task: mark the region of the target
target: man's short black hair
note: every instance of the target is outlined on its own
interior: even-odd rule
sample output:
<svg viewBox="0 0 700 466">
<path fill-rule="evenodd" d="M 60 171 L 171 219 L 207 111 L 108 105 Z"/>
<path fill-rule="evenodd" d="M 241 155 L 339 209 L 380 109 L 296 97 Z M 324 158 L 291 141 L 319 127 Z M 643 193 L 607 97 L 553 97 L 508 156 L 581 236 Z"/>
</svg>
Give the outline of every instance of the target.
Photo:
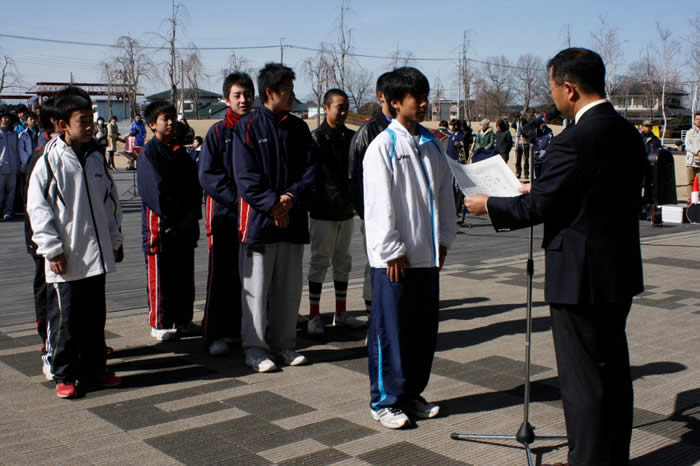
<svg viewBox="0 0 700 466">
<path fill-rule="evenodd" d="M 403 101 L 407 94 L 411 94 L 415 97 L 428 97 L 430 89 L 428 79 L 418 69 L 411 67 L 402 67 L 394 69 L 386 78 L 383 91 L 386 99 L 389 104 L 389 110 L 393 118 L 396 117 L 396 111 L 390 103 L 394 100 Z"/>
<path fill-rule="evenodd" d="M 275 92 L 279 92 L 282 84 L 286 81 L 290 80 L 292 81 L 296 78 L 294 71 L 288 67 L 278 63 L 268 63 L 259 71 L 258 78 L 258 85 L 261 102 L 263 103 L 267 102 L 267 97 L 266 90 L 269 89 Z"/>
<path fill-rule="evenodd" d="M 54 131 L 55 129 L 52 119 L 56 120 L 56 114 L 54 102 L 54 97 L 46 99 L 40 106 L 39 120 L 41 128 L 50 133 Z"/>
<path fill-rule="evenodd" d="M 26 113 L 29 111 L 27 106 L 24 104 L 18 104 L 15 109 L 15 113 L 19 114 L 20 113 Z"/>
<path fill-rule="evenodd" d="M 346 92 L 340 89 L 336 88 L 329 89 L 324 95 L 323 102 L 323 106 L 330 106 L 333 100 L 333 96 L 339 96 L 344 97 L 347 101 L 348 97 Z"/>
<path fill-rule="evenodd" d="M 694 118 L 698 116 L 700 116 L 700 112 L 695 112 L 694 117 Z"/>
<path fill-rule="evenodd" d="M 376 85 L 376 92 L 384 92 L 384 87 L 387 77 L 393 72 L 389 71 L 380 75 L 377 80 Z"/>
<path fill-rule="evenodd" d="M 175 107 L 170 101 L 162 100 L 156 100 L 147 105 L 144 111 L 144 113 L 147 126 L 152 123 L 156 123 L 158 116 L 162 114 L 173 115 L 177 114 Z"/>
<path fill-rule="evenodd" d="M 84 90 L 76 86 L 69 86 L 62 89 L 56 94 L 54 102 L 55 114 L 56 120 L 68 123 L 73 112 L 81 110 L 87 110 L 92 111 L 92 103 L 89 94 Z"/>
<path fill-rule="evenodd" d="M 568 48 L 561 51 L 548 61 L 547 66 L 547 70 L 551 70 L 551 75 L 553 80 L 556 84 L 560 85 L 567 81 L 572 83 L 579 87 L 582 92 L 588 94 L 598 94 L 601 96 L 606 96 L 605 87 L 605 65 L 599 54 L 593 51 L 583 48 Z"/>
<path fill-rule="evenodd" d="M 251 78 L 247 73 L 241 72 L 233 72 L 226 77 L 223 83 L 223 95 L 224 99 L 228 99 L 231 87 L 235 84 L 240 86 L 250 91 L 254 96 L 254 86 L 253 82 Z"/>
</svg>

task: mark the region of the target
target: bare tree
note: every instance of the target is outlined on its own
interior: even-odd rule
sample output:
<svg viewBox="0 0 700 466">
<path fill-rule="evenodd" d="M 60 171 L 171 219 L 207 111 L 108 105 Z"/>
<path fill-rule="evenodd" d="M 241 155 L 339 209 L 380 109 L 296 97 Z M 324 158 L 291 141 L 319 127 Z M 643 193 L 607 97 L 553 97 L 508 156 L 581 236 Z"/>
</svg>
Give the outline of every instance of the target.
<svg viewBox="0 0 700 466">
<path fill-rule="evenodd" d="M 690 21 L 692 31 L 689 40 L 690 50 L 689 63 L 692 70 L 693 90 L 691 108 L 691 115 L 695 115 L 697 109 L 698 97 L 698 89 L 700 82 L 700 11 L 697 11 L 694 19 Z"/>
<path fill-rule="evenodd" d="M 171 101 L 173 105 L 177 105 L 177 93 L 178 87 L 181 83 L 182 75 L 182 70 L 178 70 L 178 64 L 184 61 L 180 56 L 177 46 L 177 33 L 178 29 L 182 24 L 180 18 L 185 6 L 172 0 L 172 15 L 164 21 L 168 25 L 167 34 L 156 34 L 163 42 L 165 47 L 168 51 L 168 60 L 161 65 L 164 69 L 169 79 L 171 90 Z"/>
<path fill-rule="evenodd" d="M 0 92 L 7 89 L 19 88 L 23 86 L 23 83 L 15 62 L 10 56 L 2 56 L 0 59 Z"/>
<path fill-rule="evenodd" d="M 352 31 L 347 25 L 345 21 L 345 16 L 351 10 L 345 4 L 345 0 L 341 0 L 340 12 L 337 21 L 338 34 L 337 43 L 331 47 L 331 55 L 334 73 L 333 81 L 336 86 L 342 89 L 346 89 L 346 83 L 348 76 L 348 68 L 350 56 L 349 56 L 352 51 Z"/>
<path fill-rule="evenodd" d="M 204 68 L 199 51 L 193 43 L 191 46 L 192 52 L 183 60 L 183 72 L 186 81 L 191 90 L 191 97 L 194 102 L 194 106 L 196 114 L 196 118 L 199 119 L 199 85 L 202 78 L 207 76 L 206 75 L 203 70 Z"/>
<path fill-rule="evenodd" d="M 325 93 L 328 89 L 334 77 L 332 54 L 326 44 L 322 43 L 319 51 L 314 57 L 310 57 L 305 60 L 303 66 L 305 73 L 310 82 L 313 94 L 314 94 L 317 107 L 317 125 L 320 125 L 322 100 Z"/>
<path fill-rule="evenodd" d="M 137 113 L 136 106 L 136 101 L 139 89 L 140 82 L 142 78 L 149 78 L 153 79 L 157 77 L 157 70 L 148 53 L 144 50 L 139 41 L 129 36 L 122 36 L 116 41 L 116 46 L 120 54 L 115 60 L 119 67 L 119 76 L 126 89 L 127 96 L 129 101 L 132 117 Z"/>
<path fill-rule="evenodd" d="M 372 73 L 358 65 L 356 67 L 349 71 L 346 83 L 346 91 L 349 95 L 354 105 L 355 111 L 359 111 L 359 109 L 363 103 L 367 95 L 371 92 L 372 86 Z"/>
<path fill-rule="evenodd" d="M 441 118 L 441 101 L 445 99 L 446 94 L 446 90 L 442 85 L 440 78 L 436 77 L 433 81 L 432 92 L 432 106 L 433 108 L 430 116 L 430 120 L 433 120 L 433 116 L 437 113 L 437 119 L 440 120 Z"/>
<path fill-rule="evenodd" d="M 658 67 L 654 60 L 650 47 L 647 46 L 644 51 L 639 61 L 631 63 L 628 68 L 628 75 L 630 78 L 626 80 L 626 85 L 630 87 L 636 86 L 640 88 L 646 101 L 646 105 L 642 105 L 648 109 L 648 118 L 651 120 L 654 116 L 654 110 L 658 101 L 658 93 L 660 78 L 660 72 Z"/>
<path fill-rule="evenodd" d="M 544 69 L 543 61 L 541 58 L 528 53 L 519 57 L 516 63 L 516 68 L 514 71 L 514 77 L 518 85 L 517 91 L 521 98 L 523 104 L 522 108 L 524 113 L 531 105 L 532 101 L 540 92 L 542 88 L 541 82 L 544 75 L 543 71 Z"/>
<path fill-rule="evenodd" d="M 464 115 L 467 121 L 472 121 L 472 111 L 471 107 L 472 93 L 472 88 L 475 78 L 475 74 L 470 62 L 471 31 L 465 31 L 463 33 L 463 37 L 461 55 L 459 63 L 459 76 L 464 99 L 463 101 L 464 109 Z"/>
<path fill-rule="evenodd" d="M 120 77 L 119 69 L 114 64 L 106 62 L 101 62 L 101 77 L 107 84 L 106 92 L 107 96 L 107 103 L 109 114 L 109 118 L 111 118 L 113 114 L 112 107 L 114 98 L 118 97 L 115 84 L 119 81 Z"/>
<path fill-rule="evenodd" d="M 598 52 L 606 65 L 606 80 L 605 87 L 606 95 L 610 96 L 613 90 L 616 86 L 619 73 L 619 68 L 623 60 L 622 45 L 618 35 L 617 28 L 610 26 L 604 16 L 599 16 L 599 29 L 595 32 L 591 33 L 594 47 Z"/>
<path fill-rule="evenodd" d="M 251 77 L 255 77 L 256 73 L 256 69 L 252 62 L 246 58 L 241 56 L 237 56 L 235 49 L 234 49 L 229 57 L 227 62 L 225 66 L 221 71 L 224 79 L 230 74 L 237 71 L 246 73 L 250 75 Z"/>
<path fill-rule="evenodd" d="M 404 51 L 399 49 L 397 44 L 397 48 L 391 53 L 389 66 L 393 69 L 405 66 L 409 66 L 415 62 L 415 55 L 410 51 Z"/>
<path fill-rule="evenodd" d="M 505 114 L 507 110 L 507 106 L 511 100 L 513 88 L 513 68 L 509 60 L 504 56 L 488 57 L 482 68 L 483 77 L 485 84 L 483 89 L 488 107 L 486 111 L 486 116 L 493 117 L 500 117 Z"/>
<path fill-rule="evenodd" d="M 571 24 L 564 24 L 566 25 L 562 26 L 561 32 L 563 39 L 563 40 L 565 47 L 570 48 L 572 45 L 572 31 Z"/>
<path fill-rule="evenodd" d="M 660 53 L 659 54 L 661 77 L 661 108 L 663 120 L 663 130 L 661 136 L 661 142 L 663 145 L 668 123 L 668 119 L 666 111 L 666 93 L 670 83 L 675 80 L 674 72 L 675 58 L 680 45 L 676 40 L 672 39 L 672 34 L 670 29 L 663 27 L 658 21 L 656 26 L 659 42 Z"/>
</svg>

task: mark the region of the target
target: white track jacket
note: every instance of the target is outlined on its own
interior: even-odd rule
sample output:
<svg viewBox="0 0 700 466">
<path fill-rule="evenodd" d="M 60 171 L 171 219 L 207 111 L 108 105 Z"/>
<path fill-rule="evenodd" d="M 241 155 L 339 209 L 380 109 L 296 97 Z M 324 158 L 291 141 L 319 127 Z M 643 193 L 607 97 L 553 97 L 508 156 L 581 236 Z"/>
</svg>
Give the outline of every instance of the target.
<svg viewBox="0 0 700 466">
<path fill-rule="evenodd" d="M 428 130 L 418 124 L 419 135 L 418 142 L 398 121 L 393 120 L 386 130 L 377 136 L 368 147 L 363 163 L 365 224 L 368 256 L 371 268 L 386 268 L 387 261 L 406 256 L 411 268 L 423 268 L 439 266 L 439 245 L 450 247 L 456 235 L 455 206 L 452 188 L 452 174 L 438 142 Z"/>
<path fill-rule="evenodd" d="M 47 283 L 67 282 L 115 271 L 114 252 L 122 245 L 121 214 L 116 186 L 108 172 L 103 155 L 93 151 L 86 156 L 84 167 L 71 147 L 59 137 L 55 137 L 46 146 L 44 154 L 37 162 L 30 178 L 27 199 L 27 210 L 33 232 L 33 240 L 38 246 L 36 253 L 47 258 L 45 270 Z M 51 271 L 48 260 L 62 254 L 66 256 L 67 272 L 61 276 Z"/>
</svg>

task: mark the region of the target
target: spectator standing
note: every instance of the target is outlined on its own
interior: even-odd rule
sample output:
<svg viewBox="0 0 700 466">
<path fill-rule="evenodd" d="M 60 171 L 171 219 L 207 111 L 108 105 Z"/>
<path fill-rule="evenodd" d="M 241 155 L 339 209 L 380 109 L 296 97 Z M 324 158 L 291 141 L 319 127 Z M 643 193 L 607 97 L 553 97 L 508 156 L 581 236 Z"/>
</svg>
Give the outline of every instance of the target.
<svg viewBox="0 0 700 466">
<path fill-rule="evenodd" d="M 108 167 L 115 171 L 116 169 L 114 157 L 117 151 L 117 143 L 119 140 L 119 131 L 116 116 L 112 116 L 107 127 L 107 143 L 106 158 Z"/>
<path fill-rule="evenodd" d="M 700 175 L 700 112 L 694 114 L 694 126 L 686 134 L 685 145 L 686 151 L 685 164 L 687 168 L 689 183 L 692 185 L 694 177 Z"/>
<path fill-rule="evenodd" d="M 496 123 L 497 130 L 495 134 L 495 141 L 494 146 L 496 150 L 507 164 L 510 152 L 513 146 L 513 141 L 509 126 L 505 120 L 501 119 Z"/>
<path fill-rule="evenodd" d="M 208 237 L 209 261 L 206 301 L 202 326 L 204 341 L 213 357 L 231 352 L 235 340 L 240 340 L 241 330 L 241 281 L 239 273 L 238 198 L 238 189 L 234 175 L 234 157 L 233 132 L 240 119 L 251 112 L 254 95 L 254 83 L 247 73 L 234 72 L 228 75 L 223 82 L 223 97 L 228 108 L 224 119 L 211 127 L 206 136 L 200 157 L 199 170 L 199 179 L 206 196 L 206 232 Z"/>
<path fill-rule="evenodd" d="M 463 131 L 459 120 L 454 119 L 450 121 L 450 134 L 447 146 L 447 155 L 457 162 L 461 159 L 466 160 L 466 154 L 464 144 L 465 135 Z"/>
<path fill-rule="evenodd" d="M 304 121 L 289 113 L 294 103 L 294 73 L 292 69 L 281 64 L 269 63 L 259 71 L 258 88 L 263 106 L 255 112 L 242 118 L 234 129 L 234 174 L 239 194 L 239 231 L 241 244 L 239 252 L 240 274 L 243 288 L 241 334 L 246 364 L 258 373 L 276 370 L 277 366 L 273 359 L 291 366 L 306 364 L 306 357 L 296 352 L 296 324 L 301 296 L 303 273 L 302 265 L 304 245 L 309 243 L 308 217 L 307 209 L 314 188 L 315 168 L 311 152 L 311 136 L 307 125 Z"/>
<path fill-rule="evenodd" d="M 345 126 L 349 105 L 347 93 L 339 89 L 330 89 L 325 93 L 323 106 L 325 114 L 325 118 L 321 125 L 311 133 L 314 152 L 317 163 L 315 189 L 310 210 L 310 241 L 311 257 L 308 275 L 310 309 L 307 330 L 309 335 L 320 335 L 324 333 L 324 325 L 320 317 L 320 302 L 322 287 L 328 268 L 332 265 L 336 302 L 333 325 L 354 328 L 362 328 L 367 324 L 345 312 L 349 272 L 353 263 L 349 251 L 353 227 L 353 208 L 349 188 L 348 163 L 350 144 L 354 132 Z"/>
<path fill-rule="evenodd" d="M 108 130 L 104 118 L 98 116 L 95 126 L 95 130 L 94 136 L 98 145 L 98 150 L 106 157 L 107 140 L 107 136 Z"/>
<path fill-rule="evenodd" d="M 16 188 L 17 175 L 20 167 L 20 159 L 19 155 L 17 134 L 10 126 L 11 114 L 5 108 L 0 111 L 0 217 L 4 220 L 8 220 L 13 216 Z"/>
<path fill-rule="evenodd" d="M 514 124 L 516 131 L 516 162 L 515 166 L 516 170 L 516 177 L 520 179 L 524 169 L 525 178 L 529 180 L 530 160 L 530 144 L 524 132 L 524 127 L 528 124 L 524 114 L 519 115 Z"/>
<path fill-rule="evenodd" d="M 490 150 L 494 149 L 495 139 L 495 135 L 490 125 L 490 121 L 487 119 L 483 119 L 480 124 L 481 128 L 480 132 L 478 134 L 475 142 L 472 149 L 472 154 L 479 149 Z"/>
<path fill-rule="evenodd" d="M 131 125 L 129 130 L 130 134 L 136 129 L 136 146 L 141 147 L 144 145 L 145 139 L 147 135 L 146 129 L 143 121 L 142 120 L 141 115 L 137 113 L 134 117 L 134 119 Z"/>
<path fill-rule="evenodd" d="M 154 135 L 138 156 L 137 184 L 142 200 L 142 230 L 143 248 L 146 260 L 149 321 L 152 337 L 159 341 L 177 340 L 181 335 L 191 335 L 199 332 L 199 328 L 192 323 L 194 299 L 194 252 L 199 236 L 199 226 L 198 221 L 201 217 L 201 199 L 202 193 L 197 175 L 197 167 L 182 146 L 175 144 L 176 109 L 170 102 L 154 101 L 145 108 L 145 118 Z"/>
</svg>

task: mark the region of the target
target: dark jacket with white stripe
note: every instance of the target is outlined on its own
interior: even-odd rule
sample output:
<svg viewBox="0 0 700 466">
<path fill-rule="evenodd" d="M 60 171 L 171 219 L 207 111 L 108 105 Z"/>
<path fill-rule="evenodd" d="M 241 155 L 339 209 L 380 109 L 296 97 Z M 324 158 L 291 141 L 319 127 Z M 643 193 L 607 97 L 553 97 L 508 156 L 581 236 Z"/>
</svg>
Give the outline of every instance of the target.
<svg viewBox="0 0 700 466">
<path fill-rule="evenodd" d="M 201 205 L 202 191 L 199 184 L 197 166 L 183 146 L 167 146 L 154 137 L 144 147 L 137 160 L 137 178 L 138 190 L 142 200 L 142 245 L 145 253 L 152 254 L 161 252 L 169 246 L 176 247 L 195 247 L 199 236 L 198 221 L 201 217 Z"/>
<path fill-rule="evenodd" d="M 307 210 L 314 188 L 316 166 L 312 157 L 310 132 L 306 123 L 292 114 L 277 115 L 264 106 L 258 111 L 243 117 L 234 129 L 234 173 L 239 195 L 239 229 L 241 242 L 248 244 L 284 242 L 309 243 L 308 217 Z M 276 226 L 270 212 L 282 194 L 290 194 L 294 200 L 293 207 L 289 212 L 289 225 L 283 229 Z"/>
</svg>

